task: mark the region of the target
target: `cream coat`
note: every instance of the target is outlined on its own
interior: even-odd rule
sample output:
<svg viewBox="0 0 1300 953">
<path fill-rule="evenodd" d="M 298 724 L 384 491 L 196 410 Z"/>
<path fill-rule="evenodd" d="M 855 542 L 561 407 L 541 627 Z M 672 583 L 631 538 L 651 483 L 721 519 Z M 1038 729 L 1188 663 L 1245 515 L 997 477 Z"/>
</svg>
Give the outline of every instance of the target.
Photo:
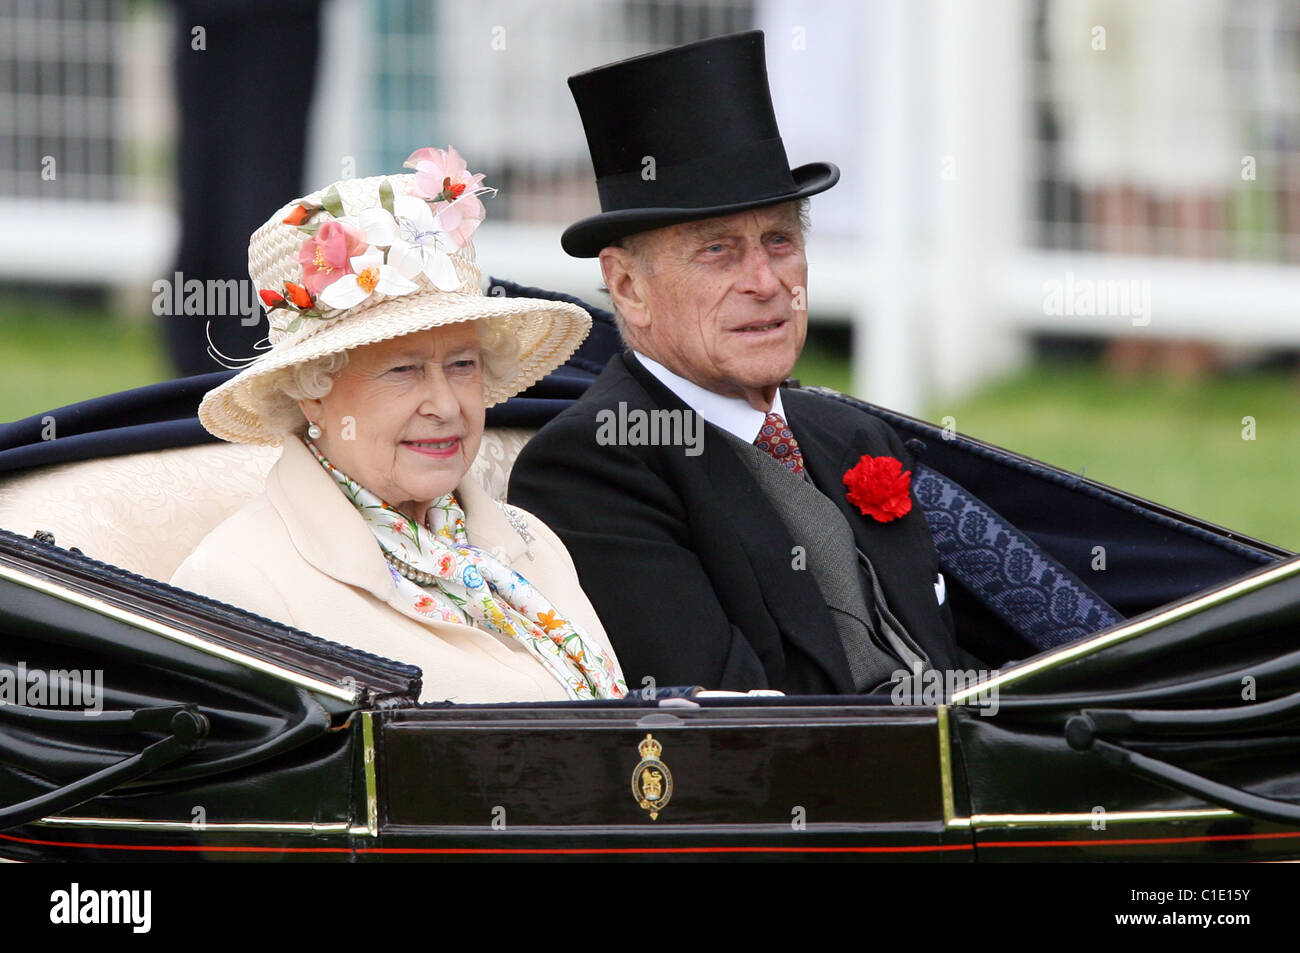
<svg viewBox="0 0 1300 953">
<path fill-rule="evenodd" d="M 474 627 L 424 618 L 400 598 L 376 538 L 330 476 L 300 441 L 289 438 L 266 480 L 265 491 L 212 531 L 174 573 L 171 584 L 238 606 L 325 638 L 420 667 L 424 673 L 421 701 L 475 702 L 566 699 L 568 695 L 548 671 L 517 643 Z M 613 656 L 608 637 L 579 583 L 572 561 L 562 543 L 537 517 L 511 506 L 533 538 L 528 543 L 506 518 L 500 506 L 470 476 L 454 491 L 464 510 L 469 538 L 476 546 L 493 551 L 528 579 L 563 614 Z"/>
</svg>

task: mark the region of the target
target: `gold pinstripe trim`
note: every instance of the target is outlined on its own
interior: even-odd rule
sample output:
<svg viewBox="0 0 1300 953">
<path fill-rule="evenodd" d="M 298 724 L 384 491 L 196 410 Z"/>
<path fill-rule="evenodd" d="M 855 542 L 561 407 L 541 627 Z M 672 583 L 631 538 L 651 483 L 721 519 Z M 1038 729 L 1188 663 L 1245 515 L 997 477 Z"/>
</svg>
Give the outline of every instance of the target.
<svg viewBox="0 0 1300 953">
<path fill-rule="evenodd" d="M 964 818 L 945 819 L 948 827 L 968 827 L 980 829 L 1033 826 L 1087 826 L 1096 821 L 1098 816 L 1088 812 L 1071 813 L 979 814 Z M 1237 817 L 1238 813 L 1225 809 L 1188 809 L 1184 810 L 1108 811 L 1103 816 L 1106 823 L 1127 823 L 1173 821 Z"/>
<path fill-rule="evenodd" d="M 1234 600 L 1249 593 L 1300 573 L 1300 558 L 1294 558 L 1248 579 L 1231 584 L 1186 603 L 1166 610 L 1149 617 L 1065 646 L 1042 657 L 954 693 L 950 704 L 963 704 L 982 692 L 988 692 L 1110 646 L 1166 626 L 1211 608 Z"/>
<path fill-rule="evenodd" d="M 133 818 L 112 818 L 49 816 L 33 823 L 38 825 L 55 827 L 62 826 L 116 829 L 173 830 L 239 832 L 259 831 L 268 832 L 294 832 L 321 835 L 350 833 L 352 829 L 348 822 L 286 822 L 264 821 L 230 822 L 204 822 L 198 825 L 192 820 L 148 820 Z"/>
</svg>

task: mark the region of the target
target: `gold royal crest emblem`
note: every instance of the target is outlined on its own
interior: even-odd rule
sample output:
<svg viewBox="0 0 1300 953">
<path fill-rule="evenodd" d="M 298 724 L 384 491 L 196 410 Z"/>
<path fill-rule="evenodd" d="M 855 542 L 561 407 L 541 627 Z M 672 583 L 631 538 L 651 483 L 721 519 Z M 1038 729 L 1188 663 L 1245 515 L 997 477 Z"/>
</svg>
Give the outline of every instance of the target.
<svg viewBox="0 0 1300 953">
<path fill-rule="evenodd" d="M 648 812 L 652 820 L 657 819 L 660 810 L 667 806 L 673 792 L 673 780 L 670 770 L 659 758 L 663 746 L 648 733 L 638 747 L 642 760 L 637 764 L 632 773 L 631 784 L 633 795 L 640 807 Z"/>
</svg>

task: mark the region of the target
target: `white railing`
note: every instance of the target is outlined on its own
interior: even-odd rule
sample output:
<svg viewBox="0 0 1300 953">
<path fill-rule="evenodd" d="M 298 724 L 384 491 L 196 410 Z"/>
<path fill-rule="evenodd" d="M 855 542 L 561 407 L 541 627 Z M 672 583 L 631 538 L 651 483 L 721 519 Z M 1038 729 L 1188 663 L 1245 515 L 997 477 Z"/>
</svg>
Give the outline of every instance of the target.
<svg viewBox="0 0 1300 953">
<path fill-rule="evenodd" d="M 511 0 L 444 0 L 427 8 L 396 0 L 328 0 L 321 70 L 309 141 L 308 182 L 328 182 L 351 163 L 359 176 L 393 168 L 407 146 L 455 143 L 503 189 L 477 242 L 483 271 L 601 301 L 597 264 L 564 256 L 557 241 L 563 226 L 597 207 L 582 129 L 564 81 L 568 74 L 621 56 L 755 23 L 765 28 L 776 107 L 792 164 L 826 158 L 843 166 L 842 184 L 812 201 L 814 231 L 809 246 L 811 319 L 853 324 L 855 390 L 868 399 L 911 412 L 968 390 L 1019 360 L 1031 333 L 1144 334 L 1274 346 L 1300 344 L 1300 266 L 1280 260 L 1198 260 L 1043 247 L 1056 234 L 1033 197 L 1047 179 L 1050 150 L 1035 120 L 1053 64 L 1040 59 L 1042 6 L 1037 0 L 855 0 L 641 3 L 587 0 L 540 4 Z M 165 5 L 107 3 L 110 43 L 85 42 L 90 27 L 69 17 L 78 2 L 0 1 L 0 56 L 21 63 L 14 73 L 27 87 L 0 93 L 0 139 L 16 143 L 9 166 L 0 154 L 0 218 L 22 226 L 0 229 L 0 278 L 145 286 L 168 273 L 177 235 L 167 175 L 136 159 L 161 153 L 173 134 L 168 115 L 170 68 Z M 76 109 L 55 110 L 40 77 L 60 69 L 85 72 L 100 48 L 119 71 L 107 190 L 42 189 L 32 147 L 44 130 L 63 135 L 105 90 L 81 98 Z M 1132 315 L 1060 314 L 1044 303 L 1051 281 L 1148 282 L 1151 321 L 1137 325 Z M 1294 61 L 1269 65 L 1267 107 L 1297 128 Z M 1300 144 L 1269 141 L 1258 161 L 1300 168 Z M 1300 28 L 1291 12 L 1278 21 L 1281 38 L 1300 43 Z M 380 9 L 400 36 L 377 35 Z M 1285 251 L 1289 237 L 1268 246 Z"/>
</svg>

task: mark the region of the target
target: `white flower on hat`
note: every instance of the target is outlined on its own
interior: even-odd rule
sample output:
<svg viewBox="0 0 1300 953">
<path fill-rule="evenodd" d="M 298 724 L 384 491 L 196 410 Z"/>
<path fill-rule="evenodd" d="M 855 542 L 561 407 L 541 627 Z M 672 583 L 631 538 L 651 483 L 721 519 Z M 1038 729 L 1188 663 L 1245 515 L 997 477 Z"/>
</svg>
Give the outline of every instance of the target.
<svg viewBox="0 0 1300 953">
<path fill-rule="evenodd" d="M 445 232 L 427 202 L 410 196 L 399 195 L 393 198 L 392 213 L 383 208 L 369 208 L 360 213 L 359 220 L 369 240 L 376 245 L 389 247 L 388 262 L 403 278 L 412 279 L 423 273 L 433 285 L 443 292 L 457 291 L 461 282 L 449 253 L 458 249 L 452 236 Z"/>
<path fill-rule="evenodd" d="M 328 308 L 334 310 L 346 310 L 357 306 L 377 293 L 387 296 L 401 296 L 417 291 L 419 286 L 405 277 L 392 265 L 385 263 L 383 252 L 373 244 L 363 254 L 350 258 L 350 264 L 354 273 L 342 276 L 327 286 L 320 294 L 318 300 Z"/>
</svg>

